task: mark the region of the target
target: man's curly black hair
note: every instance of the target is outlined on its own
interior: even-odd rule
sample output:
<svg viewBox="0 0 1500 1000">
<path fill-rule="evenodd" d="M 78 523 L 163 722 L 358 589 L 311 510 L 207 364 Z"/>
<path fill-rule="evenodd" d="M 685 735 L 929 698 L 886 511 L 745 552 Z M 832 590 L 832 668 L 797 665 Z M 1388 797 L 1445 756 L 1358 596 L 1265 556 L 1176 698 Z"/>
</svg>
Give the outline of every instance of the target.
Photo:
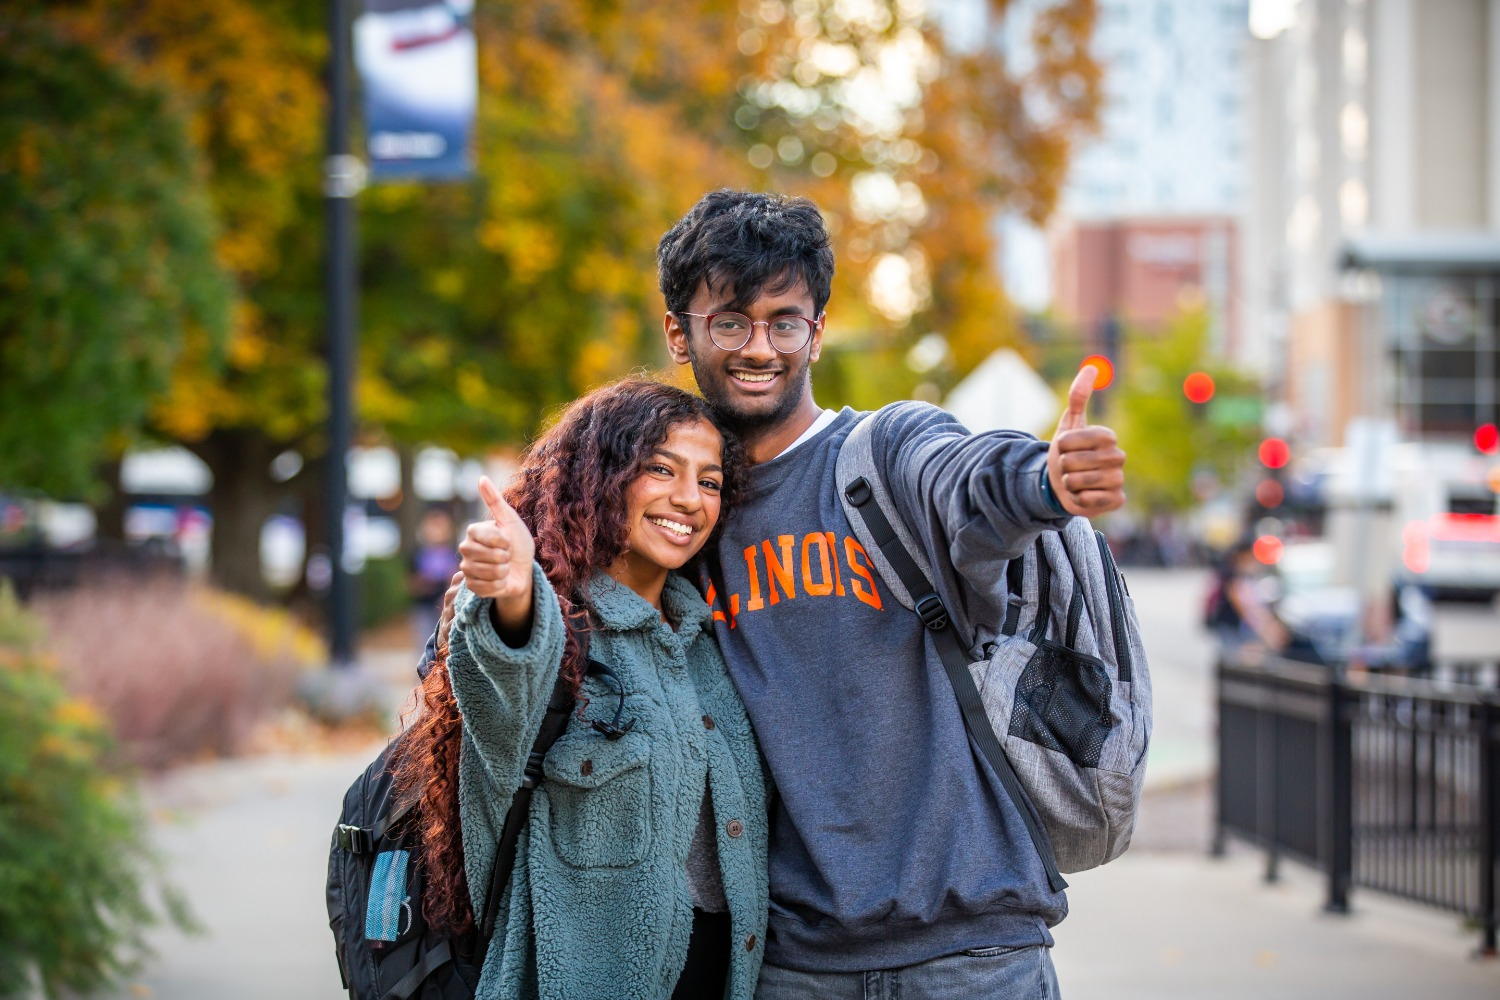
<svg viewBox="0 0 1500 1000">
<path fill-rule="evenodd" d="M 733 295 L 727 307 L 742 311 L 764 293 L 781 294 L 803 283 L 813 299 L 815 315 L 822 313 L 830 296 L 835 260 L 822 215 L 811 201 L 801 197 L 720 189 L 706 195 L 660 239 L 657 250 L 659 284 L 669 311 L 679 315 L 687 310 L 701 281 L 715 292 Z"/>
</svg>

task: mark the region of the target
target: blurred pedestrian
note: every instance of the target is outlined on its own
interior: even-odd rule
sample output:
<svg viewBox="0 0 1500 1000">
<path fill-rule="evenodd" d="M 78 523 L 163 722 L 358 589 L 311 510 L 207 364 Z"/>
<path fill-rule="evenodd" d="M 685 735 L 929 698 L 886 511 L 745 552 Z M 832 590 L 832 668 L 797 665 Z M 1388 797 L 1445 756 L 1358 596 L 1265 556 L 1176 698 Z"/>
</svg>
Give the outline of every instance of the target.
<svg viewBox="0 0 1500 1000">
<path fill-rule="evenodd" d="M 444 594 L 459 566 L 459 558 L 456 545 L 454 518 L 445 508 L 433 507 L 425 511 L 418 525 L 417 543 L 408 563 L 407 585 L 411 603 L 409 615 L 412 636 L 417 647 L 425 644 L 438 622 L 442 607 Z"/>
<path fill-rule="evenodd" d="M 1277 653 L 1286 649 L 1291 639 L 1289 631 L 1277 617 L 1264 593 L 1265 572 L 1254 553 L 1253 543 L 1240 540 L 1228 551 L 1217 567 L 1205 607 L 1204 624 L 1215 634 L 1223 652 L 1236 652 L 1251 644 Z"/>
</svg>

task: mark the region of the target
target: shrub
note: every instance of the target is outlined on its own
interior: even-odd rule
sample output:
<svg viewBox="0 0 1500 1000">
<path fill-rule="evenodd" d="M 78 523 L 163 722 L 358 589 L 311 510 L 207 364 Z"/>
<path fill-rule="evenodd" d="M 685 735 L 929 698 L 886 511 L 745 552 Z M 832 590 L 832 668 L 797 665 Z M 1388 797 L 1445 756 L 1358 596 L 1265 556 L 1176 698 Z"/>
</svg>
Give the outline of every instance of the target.
<svg viewBox="0 0 1500 1000">
<path fill-rule="evenodd" d="M 35 607 L 47 627 L 49 645 L 68 690 L 93 705 L 105 716 L 129 761 L 152 768 L 207 754 L 228 755 L 242 750 L 258 721 L 292 701 L 299 669 L 322 658 L 322 644 L 284 612 L 262 608 L 245 599 L 172 579 L 136 580 L 118 576 L 39 600 Z"/>
<path fill-rule="evenodd" d="M 159 870 L 145 845 L 144 824 L 129 783 L 104 769 L 112 744 L 104 721 L 89 704 L 68 695 L 51 663 L 39 651 L 40 628 L 21 612 L 7 583 L 0 581 L 0 997 L 28 996 L 38 982 L 48 997 L 90 992 L 115 984 L 145 953 L 141 934 L 159 919 L 149 898 Z M 160 886 L 169 919 L 187 927 L 186 913 L 171 892 Z"/>
<path fill-rule="evenodd" d="M 408 590 L 406 561 L 398 557 L 368 558 L 361 574 L 357 577 L 358 623 L 360 628 L 368 629 L 385 624 L 403 613 L 410 607 L 411 601 Z"/>
</svg>

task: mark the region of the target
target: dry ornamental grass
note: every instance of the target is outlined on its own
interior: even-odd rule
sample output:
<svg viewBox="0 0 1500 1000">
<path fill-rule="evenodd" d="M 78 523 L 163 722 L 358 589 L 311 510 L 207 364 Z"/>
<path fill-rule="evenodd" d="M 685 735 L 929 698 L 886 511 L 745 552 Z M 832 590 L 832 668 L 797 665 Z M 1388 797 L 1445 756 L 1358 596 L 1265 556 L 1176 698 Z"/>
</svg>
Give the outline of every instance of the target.
<svg viewBox="0 0 1500 1000">
<path fill-rule="evenodd" d="M 37 599 L 33 608 L 46 627 L 48 647 L 69 690 L 97 707 L 110 721 L 120 748 L 132 763 L 151 769 L 207 755 L 228 755 L 244 750 L 257 723 L 292 700 L 298 673 L 321 655 L 317 641 L 285 614 L 203 586 L 165 578 L 145 580 L 117 577 Z"/>
</svg>

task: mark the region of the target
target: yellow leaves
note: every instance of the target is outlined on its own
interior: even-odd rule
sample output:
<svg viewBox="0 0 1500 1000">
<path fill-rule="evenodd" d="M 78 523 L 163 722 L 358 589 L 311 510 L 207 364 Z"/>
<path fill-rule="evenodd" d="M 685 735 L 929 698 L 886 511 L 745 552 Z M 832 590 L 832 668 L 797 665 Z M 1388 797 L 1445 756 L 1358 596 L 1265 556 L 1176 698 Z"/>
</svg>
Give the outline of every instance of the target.
<svg viewBox="0 0 1500 1000">
<path fill-rule="evenodd" d="M 630 368 L 635 360 L 630 346 L 636 341 L 637 317 L 626 310 L 617 310 L 609 317 L 605 334 L 583 344 L 573 366 L 573 383 L 581 387 L 594 387 L 617 377 Z"/>
<path fill-rule="evenodd" d="M 279 233 L 296 218 L 296 185 L 314 183 L 324 104 L 316 48 L 253 0 L 219 0 L 211 6 L 180 0 L 138 0 L 127 5 L 108 0 L 92 0 L 74 12 L 58 14 L 77 34 L 143 79 L 165 85 L 188 105 L 190 135 L 209 156 L 213 196 L 225 225 L 219 247 L 221 262 L 238 274 L 265 275 L 278 265 L 275 243 Z"/>
<path fill-rule="evenodd" d="M 102 716 L 90 703 L 74 698 L 60 703 L 53 712 L 53 721 L 63 727 L 73 730 L 91 730 L 100 728 L 105 724 Z"/>
<path fill-rule="evenodd" d="M 376 426 L 398 423 L 411 419 L 416 407 L 413 401 L 378 373 L 363 365 L 358 376 L 355 394 L 361 419 Z"/>
<path fill-rule="evenodd" d="M 270 661 L 288 657 L 300 666 L 309 667 L 321 663 L 326 649 L 318 635 L 299 623 L 287 611 L 264 607 L 246 598 L 207 588 L 195 588 L 191 593 L 192 602 L 196 607 L 206 611 L 247 640 L 260 660 Z"/>
<path fill-rule="evenodd" d="M 633 290 L 640 279 L 638 267 L 601 247 L 593 247 L 580 256 L 573 272 L 573 285 L 581 293 L 610 298 L 622 296 Z"/>
<path fill-rule="evenodd" d="M 427 273 L 427 289 L 437 298 L 450 302 L 457 301 L 462 295 L 466 286 L 466 274 L 456 266 L 447 268 L 436 268 Z"/>
<path fill-rule="evenodd" d="M 459 367 L 456 373 L 455 388 L 461 402 L 474 409 L 483 409 L 490 403 L 490 392 L 481 370 L 475 364 L 465 363 Z"/>
<path fill-rule="evenodd" d="M 531 282 L 556 265 L 560 254 L 560 244 L 554 228 L 539 222 L 525 219 L 490 220 L 481 227 L 478 237 L 480 244 L 487 250 L 505 258 L 514 275 L 514 280 L 522 285 Z"/>
</svg>

